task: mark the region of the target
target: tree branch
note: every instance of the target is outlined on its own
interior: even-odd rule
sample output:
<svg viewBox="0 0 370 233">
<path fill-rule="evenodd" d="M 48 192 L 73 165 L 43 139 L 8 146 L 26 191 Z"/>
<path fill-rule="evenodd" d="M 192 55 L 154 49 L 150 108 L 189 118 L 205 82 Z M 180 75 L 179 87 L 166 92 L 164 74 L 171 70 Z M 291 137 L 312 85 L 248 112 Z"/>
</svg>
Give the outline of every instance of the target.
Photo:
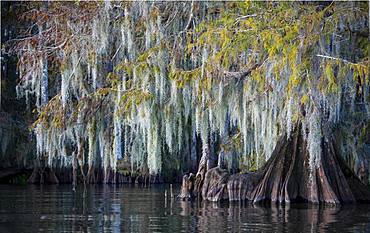
<svg viewBox="0 0 370 233">
<path fill-rule="evenodd" d="M 194 5 L 194 1 L 192 1 L 191 4 L 191 13 L 190 11 L 189 19 L 185 28 L 183 31 L 189 30 L 188 29 L 191 23 L 191 21 L 193 17 L 193 11 Z"/>
<path fill-rule="evenodd" d="M 353 65 L 357 65 L 365 67 L 367 66 L 360 64 L 351 62 L 347 60 L 341 58 L 333 57 L 325 55 L 318 54 L 315 56 L 326 59 L 330 59 L 339 61 L 349 64 Z"/>
<path fill-rule="evenodd" d="M 253 70 L 255 70 L 264 65 L 264 64 L 267 60 L 267 59 L 262 62 L 254 64 L 253 66 L 245 70 L 235 72 L 229 71 L 222 71 L 222 73 L 225 78 L 232 79 L 239 79 L 247 76 L 250 75 Z"/>
<path fill-rule="evenodd" d="M 250 14 L 252 15 L 247 15 L 238 17 L 235 21 L 234 25 L 238 24 L 240 21 L 248 18 L 255 17 L 258 15 L 256 14 Z"/>
</svg>

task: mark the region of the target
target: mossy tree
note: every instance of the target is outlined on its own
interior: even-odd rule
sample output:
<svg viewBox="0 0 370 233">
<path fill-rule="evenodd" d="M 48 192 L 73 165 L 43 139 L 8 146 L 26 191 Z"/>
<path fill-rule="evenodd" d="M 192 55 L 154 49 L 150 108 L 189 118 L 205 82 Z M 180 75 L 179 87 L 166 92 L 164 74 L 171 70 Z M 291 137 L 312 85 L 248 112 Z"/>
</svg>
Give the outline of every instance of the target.
<svg viewBox="0 0 370 233">
<path fill-rule="evenodd" d="M 36 134 L 39 156 L 47 158 L 49 166 L 80 166 L 82 173 L 95 167 L 104 167 L 106 183 L 111 181 L 110 170 L 116 171 L 117 160 L 127 160 L 133 174 L 136 170 L 153 175 L 161 174 L 163 168 L 186 171 L 189 159 L 193 165 L 203 156 L 205 162 L 214 159 L 219 148 L 233 148 L 238 156 L 225 156 L 229 164 L 235 164 L 236 159 L 245 170 L 255 170 L 263 166 L 275 150 L 279 138 L 284 134 L 288 141 L 294 129 L 299 128 L 306 144 L 309 166 L 312 171 L 320 167 L 323 150 L 322 140 L 331 140 L 333 130 L 349 112 L 344 103 L 362 102 L 369 110 L 369 53 L 366 33 L 368 18 L 368 4 L 363 2 L 351 3 L 246 2 L 219 3 L 193 2 L 184 3 L 106 2 L 54 2 L 43 8 L 34 3 L 29 5 L 30 11 L 25 13 L 26 18 L 37 25 L 45 25 L 45 32 L 41 33 L 31 27 L 11 48 L 19 55 L 20 84 L 18 90 L 20 95 L 34 94 L 40 98 L 42 87 L 41 57 L 48 57 L 50 80 L 58 90 L 46 105 L 37 107 L 38 116 L 33 127 Z"/>
</svg>

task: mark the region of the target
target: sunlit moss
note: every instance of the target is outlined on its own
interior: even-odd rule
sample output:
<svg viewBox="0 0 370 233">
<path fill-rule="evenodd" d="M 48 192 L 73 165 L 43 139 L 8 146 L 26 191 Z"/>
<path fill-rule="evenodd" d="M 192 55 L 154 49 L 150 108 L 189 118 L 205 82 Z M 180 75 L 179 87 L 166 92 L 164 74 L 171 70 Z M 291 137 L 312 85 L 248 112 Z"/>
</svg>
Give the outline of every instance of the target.
<svg viewBox="0 0 370 233">
<path fill-rule="evenodd" d="M 198 7 L 190 9 L 190 3 L 181 3 L 113 2 L 109 5 L 81 3 L 72 7 L 66 3 L 66 9 L 70 9 L 71 19 L 58 18 L 49 23 L 50 27 L 56 22 L 67 26 L 61 37 L 74 36 L 54 52 L 63 60 L 58 64 L 61 80 L 60 93 L 38 108 L 38 117 L 34 124 L 40 154 L 48 153 L 56 160 L 60 159 L 65 144 L 70 143 L 78 155 L 81 167 L 85 162 L 85 152 L 89 159 L 86 163 L 104 167 L 105 171 L 116 168 L 117 161 L 122 157 L 130 161 L 132 173 L 142 166 L 147 166 L 151 174 L 160 173 L 163 166 L 180 169 L 191 154 L 189 144 L 194 132 L 201 140 L 202 153 L 209 153 L 209 149 L 219 145 L 211 145 L 210 136 L 215 134 L 223 138 L 230 138 L 233 150 L 242 155 L 245 170 L 257 170 L 269 158 L 276 145 L 278 136 L 285 134 L 289 137 L 296 124 L 302 122 L 302 132 L 308 140 L 310 162 L 313 167 L 320 158 L 322 130 L 322 124 L 338 124 L 342 116 L 344 104 L 363 97 L 365 106 L 369 106 L 369 72 L 368 45 L 362 40 L 354 51 L 344 52 L 340 49 L 351 46 L 341 38 L 349 38 L 350 31 L 347 26 L 365 27 L 361 22 L 368 17 L 364 4 L 332 3 L 324 7 L 311 3 L 281 2 L 247 2 L 219 3 L 197 2 Z M 19 48 L 27 48 L 29 53 L 20 53 L 20 72 L 22 80 L 17 88 L 19 95 L 35 94 L 40 99 L 40 80 L 42 73 L 39 59 L 35 59 L 35 48 L 33 43 L 19 43 Z M 49 143 L 60 136 L 61 143 Z M 49 10 L 53 11 L 58 5 L 51 4 Z M 349 59 L 355 52 L 356 60 Z M 354 7 L 357 13 L 349 13 Z M 194 11 L 190 17 L 189 10 Z"/>
</svg>

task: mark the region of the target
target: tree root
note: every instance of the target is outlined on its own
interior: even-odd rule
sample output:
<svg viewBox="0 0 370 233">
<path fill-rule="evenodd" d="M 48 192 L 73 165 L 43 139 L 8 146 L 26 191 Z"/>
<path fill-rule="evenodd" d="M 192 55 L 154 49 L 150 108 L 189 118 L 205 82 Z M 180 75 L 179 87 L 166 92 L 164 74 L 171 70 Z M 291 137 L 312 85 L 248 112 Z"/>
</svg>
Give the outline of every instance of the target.
<svg viewBox="0 0 370 233">
<path fill-rule="evenodd" d="M 346 165 L 339 155 L 333 140 L 326 140 L 322 139 L 322 154 L 321 158 L 314 167 L 310 166 L 309 155 L 307 147 L 307 141 L 303 138 L 299 125 L 289 139 L 284 135 L 280 138 L 275 149 L 270 158 L 262 168 L 256 172 L 244 174 L 236 174 L 230 175 L 227 171 L 217 167 L 206 171 L 201 187 L 203 200 L 216 201 L 227 199 L 231 201 L 274 202 L 287 203 L 296 202 L 325 203 L 334 204 L 364 202 L 370 202 L 370 188 L 362 184 L 360 181 Z M 194 196 L 192 188 L 194 182 L 197 186 L 197 180 L 194 181 L 185 175 L 183 179 L 183 185 L 180 196 L 184 200 L 189 199 L 188 197 Z M 201 166 L 204 171 L 204 160 Z"/>
</svg>

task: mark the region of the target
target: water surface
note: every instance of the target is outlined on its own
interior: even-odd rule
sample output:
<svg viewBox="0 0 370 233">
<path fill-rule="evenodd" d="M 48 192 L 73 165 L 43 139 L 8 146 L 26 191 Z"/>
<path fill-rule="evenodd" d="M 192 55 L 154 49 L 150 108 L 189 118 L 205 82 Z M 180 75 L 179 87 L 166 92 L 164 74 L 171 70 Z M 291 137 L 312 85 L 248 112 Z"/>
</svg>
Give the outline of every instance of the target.
<svg viewBox="0 0 370 233">
<path fill-rule="evenodd" d="M 149 188 L 130 186 L 126 185 L 122 186 L 96 185 L 87 186 L 84 199 L 82 186 L 74 194 L 70 185 L 42 186 L 28 185 L 24 186 L 8 185 L 0 185 L 0 233 L 16 232 L 165 232 L 286 232 L 370 232 L 370 205 L 350 205 L 334 207 L 320 207 L 313 205 L 291 205 L 287 206 L 275 205 L 266 206 L 237 202 L 233 203 L 183 202 L 164 198 L 164 190 L 168 189 L 168 185 L 159 185 Z M 177 186 L 175 193 L 179 191 Z"/>
</svg>

